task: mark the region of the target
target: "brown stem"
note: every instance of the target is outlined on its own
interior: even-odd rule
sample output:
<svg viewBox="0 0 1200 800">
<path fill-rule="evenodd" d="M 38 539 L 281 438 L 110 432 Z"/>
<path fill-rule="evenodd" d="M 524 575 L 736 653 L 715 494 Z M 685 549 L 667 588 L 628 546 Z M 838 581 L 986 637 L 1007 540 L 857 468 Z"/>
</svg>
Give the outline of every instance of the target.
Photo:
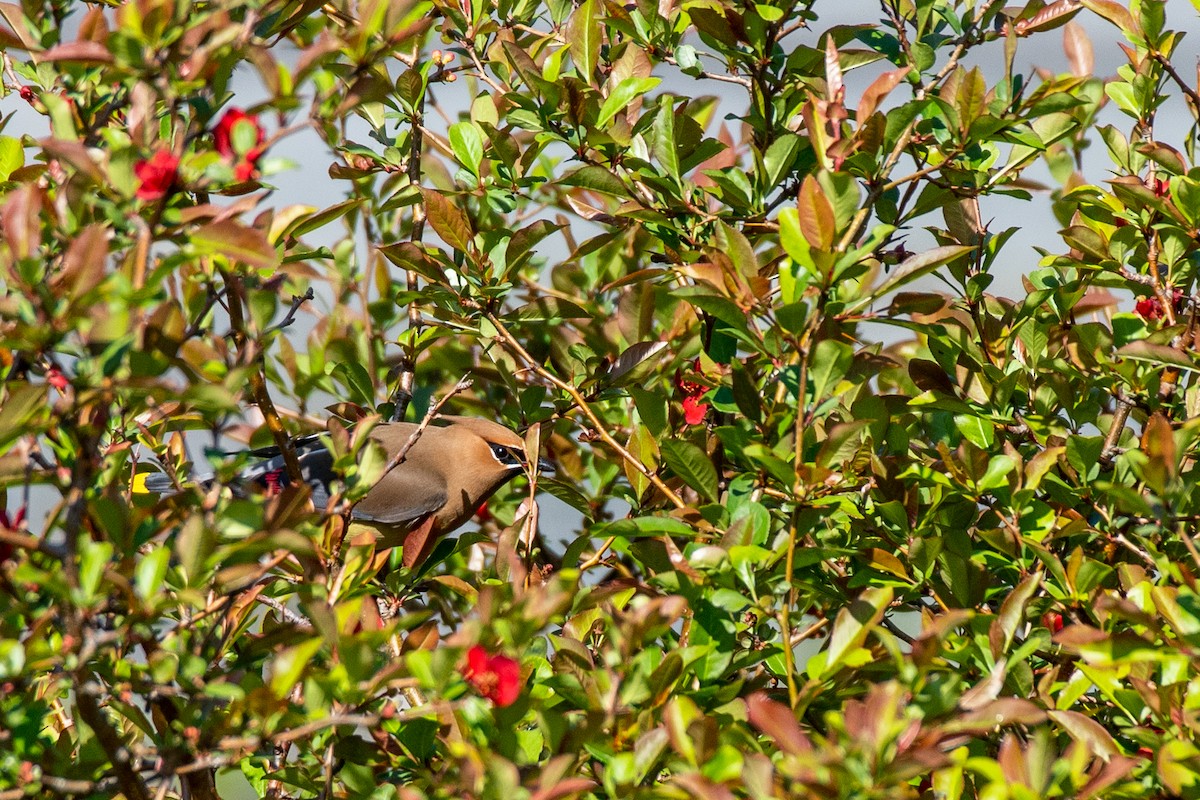
<svg viewBox="0 0 1200 800">
<path fill-rule="evenodd" d="M 76 702 L 81 718 L 95 734 L 111 765 L 121 791 L 128 800 L 150 800 L 148 789 L 131 765 L 132 755 L 108 721 L 96 700 L 100 689 L 92 679 L 77 677 L 76 688 Z"/>
<path fill-rule="evenodd" d="M 525 350 L 501 321 L 491 311 L 485 311 L 484 315 L 496 329 L 502 341 L 542 379 L 569 395 L 579 409 L 588 419 L 598 436 L 623 459 L 649 480 L 676 508 L 683 509 L 688 505 L 672 490 L 664 482 L 655 471 L 651 470 L 617 441 L 608 431 L 585 397 L 573 386 L 558 378 L 547 370 Z"/>
<path fill-rule="evenodd" d="M 1115 454 L 1120 438 L 1125 429 L 1128 419 L 1133 407 L 1133 402 L 1122 396 L 1117 396 L 1117 405 L 1110 428 L 1105 437 L 1101 453 L 1101 460 L 1108 461 Z"/>
<path fill-rule="evenodd" d="M 263 415 L 266 424 L 283 458 L 289 479 L 296 484 L 303 483 L 302 470 L 286 429 L 269 393 L 263 369 L 263 356 L 261 351 L 248 335 L 243 311 L 244 289 L 240 277 L 225 270 L 220 271 L 227 287 L 228 309 L 232 334 L 242 363 L 250 367 L 248 377 L 251 398 Z"/>
<path fill-rule="evenodd" d="M 412 299 L 408 306 L 408 328 L 405 332 L 404 353 L 400 361 L 398 382 L 393 397 L 393 421 L 403 420 L 413 396 L 415 377 L 415 367 L 418 353 L 417 344 L 422 325 L 421 316 L 416 301 Z M 407 173 L 411 186 L 419 186 L 421 181 L 424 136 L 423 127 L 424 95 L 414 113 L 412 119 L 410 149 L 407 167 Z M 423 238 L 426 215 L 424 203 L 414 204 L 410 241 L 417 243 Z M 413 270 L 406 270 L 406 287 L 409 292 L 416 292 L 418 288 L 418 274 Z"/>
</svg>

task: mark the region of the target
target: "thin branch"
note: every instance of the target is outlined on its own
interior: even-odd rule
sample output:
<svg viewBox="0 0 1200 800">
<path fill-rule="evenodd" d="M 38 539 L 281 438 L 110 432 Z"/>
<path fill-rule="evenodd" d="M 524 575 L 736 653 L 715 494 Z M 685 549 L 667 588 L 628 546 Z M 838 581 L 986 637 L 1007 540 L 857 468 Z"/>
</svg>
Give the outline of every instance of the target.
<svg viewBox="0 0 1200 800">
<path fill-rule="evenodd" d="M 703 70 L 689 76 L 699 79 L 710 79 L 716 81 L 735 84 L 742 86 L 748 89 L 752 87 L 752 83 L 750 79 L 741 76 L 707 72 Z M 678 67 L 676 59 L 672 56 L 664 56 L 663 60 L 667 63 L 672 65 Z"/>
<path fill-rule="evenodd" d="M 404 351 L 399 366 L 400 372 L 393 396 L 393 421 L 403 420 L 413 396 L 418 340 L 422 325 L 422 319 L 418 305 L 414 299 L 408 303 L 408 327 L 405 333 Z M 425 98 L 423 94 L 420 103 L 414 110 L 411 120 L 410 145 L 407 167 L 407 174 L 411 186 L 420 186 L 422 171 L 422 163 L 424 139 L 423 120 Z M 426 215 L 424 202 L 413 205 L 410 241 L 418 244 L 423 238 Z M 411 293 L 417 292 L 419 287 L 417 271 L 406 269 L 406 290 Z"/>
<path fill-rule="evenodd" d="M 65 547 L 53 545 L 35 536 L 23 532 L 0 527 L 0 543 L 10 545 L 21 549 L 40 552 L 59 560 L 63 559 L 66 554 Z"/>
<path fill-rule="evenodd" d="M 290 326 L 294 323 L 297 312 L 304 303 L 312 300 L 316 297 L 313 290 L 310 286 L 304 295 L 293 295 L 290 307 L 284 318 L 277 324 L 267 329 L 264 333 L 273 333 L 284 329 Z"/>
<path fill-rule="evenodd" d="M 581 573 L 598 565 L 603 559 L 605 553 L 616 541 L 617 537 L 613 536 L 608 538 L 596 552 L 593 556 L 581 563 L 578 568 Z"/>
<path fill-rule="evenodd" d="M 262 352 L 247 334 L 243 312 L 242 284 L 240 277 L 222 269 L 220 273 L 225 281 L 232 334 L 239 351 L 239 359 L 248 367 L 248 378 L 251 397 L 259 409 L 284 461 L 289 480 L 296 484 L 304 483 L 302 472 L 298 458 L 292 446 L 290 437 L 272 400 L 266 382 L 262 362 Z"/>
<path fill-rule="evenodd" d="M 226 290 L 213 288 L 210 283 L 206 296 L 205 303 L 185 332 L 183 338 L 188 339 L 200 333 L 202 329 L 202 323 L 209 313 L 219 301 Z"/>
<path fill-rule="evenodd" d="M 608 431 L 585 397 L 572 385 L 556 377 L 546 369 L 524 349 L 507 328 L 491 311 L 485 311 L 484 315 L 494 326 L 502 339 L 514 353 L 527 363 L 534 373 L 560 390 L 568 394 L 590 422 L 601 439 L 627 462 L 643 475 L 679 509 L 687 508 L 687 504 L 672 490 L 664 482 L 655 471 L 651 470 L 617 441 Z"/>
<path fill-rule="evenodd" d="M 1155 51 L 1151 55 L 1163 68 L 1166 73 L 1176 84 L 1180 90 L 1190 102 L 1195 116 L 1200 120 L 1200 93 L 1188 85 L 1175 69 L 1169 59 L 1160 52 Z"/>
<path fill-rule="evenodd" d="M 298 627 L 310 630 L 314 627 L 311 621 L 302 615 L 289 609 L 282 603 L 274 598 L 262 595 L 258 595 L 255 599 L 259 603 L 268 607 L 276 611 L 287 622 Z"/>
<path fill-rule="evenodd" d="M 100 688 L 93 678 L 76 682 L 76 702 L 81 718 L 95 734 L 112 767 L 118 786 L 128 800 L 150 800 L 150 795 L 145 784 L 131 766 L 132 754 L 122 741 L 105 716 L 97 701 Z"/>
</svg>

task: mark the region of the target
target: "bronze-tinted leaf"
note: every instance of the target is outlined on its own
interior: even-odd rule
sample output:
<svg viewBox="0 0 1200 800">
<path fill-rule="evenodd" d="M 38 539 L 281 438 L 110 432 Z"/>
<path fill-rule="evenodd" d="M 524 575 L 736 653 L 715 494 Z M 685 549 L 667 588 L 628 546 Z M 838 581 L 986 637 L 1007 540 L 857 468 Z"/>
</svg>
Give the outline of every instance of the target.
<svg viewBox="0 0 1200 800">
<path fill-rule="evenodd" d="M 811 248 L 827 251 L 832 249 L 836 234 L 835 216 L 832 205 L 813 176 L 809 175 L 802 181 L 797 204 L 800 229 Z"/>
<path fill-rule="evenodd" d="M 58 45 L 39 55 L 40 60 L 52 62 L 59 61 L 90 63 L 111 63 L 113 59 L 112 55 L 105 46 L 93 41 L 82 40 L 64 44 Z"/>
<path fill-rule="evenodd" d="M 596 0 L 585 0 L 576 9 L 567 25 L 568 47 L 582 79 L 589 83 L 593 81 L 601 47 L 601 16 L 602 4 Z"/>
<path fill-rule="evenodd" d="M 0 212 L 0 225 L 3 231 L 3 239 L 13 257 L 18 258 L 26 258 L 32 256 L 41 246 L 41 236 L 39 216 L 44 195 L 41 190 L 31 185 L 23 185 L 8 195 Z"/>
<path fill-rule="evenodd" d="M 378 246 L 378 250 L 393 264 L 402 269 L 410 270 L 435 283 L 445 284 L 447 278 L 440 265 L 426 254 L 419 246 L 411 242 L 400 242 L 394 244 Z"/>
<path fill-rule="evenodd" d="M 271 245 L 263 231 L 245 226 L 233 220 L 221 220 L 204 225 L 193 234 L 192 241 L 198 251 L 223 255 L 232 262 L 239 263 L 261 270 L 268 270 L 277 267 L 279 263 L 279 257 L 275 248 Z"/>
<path fill-rule="evenodd" d="M 100 224 L 91 224 L 82 229 L 68 247 L 64 257 L 60 280 L 71 296 L 79 297 L 97 286 L 104 278 L 108 259 L 108 230 Z"/>
<path fill-rule="evenodd" d="M 426 205 L 427 218 L 431 226 L 443 240 L 455 250 L 464 254 L 470 254 L 473 250 L 474 231 L 467 216 L 443 194 L 435 190 L 426 189 L 421 191 Z"/>
<path fill-rule="evenodd" d="M 811 751 L 813 746 L 810 740 L 801 730 L 795 715 L 789 707 L 770 699 L 764 692 L 757 692 L 747 699 L 747 711 L 751 724 L 770 738 L 783 751 L 793 755 Z"/>
<path fill-rule="evenodd" d="M 1090 77 L 1094 70 L 1094 59 L 1092 43 L 1084 27 L 1076 22 L 1068 22 L 1063 31 L 1063 46 L 1072 74 L 1078 77 Z"/>
<path fill-rule="evenodd" d="M 860 99 L 856 113 L 858 125 L 862 127 L 892 90 L 903 80 L 910 70 L 906 68 L 901 68 L 888 71 L 882 74 L 873 81 L 863 93 Z"/>
</svg>

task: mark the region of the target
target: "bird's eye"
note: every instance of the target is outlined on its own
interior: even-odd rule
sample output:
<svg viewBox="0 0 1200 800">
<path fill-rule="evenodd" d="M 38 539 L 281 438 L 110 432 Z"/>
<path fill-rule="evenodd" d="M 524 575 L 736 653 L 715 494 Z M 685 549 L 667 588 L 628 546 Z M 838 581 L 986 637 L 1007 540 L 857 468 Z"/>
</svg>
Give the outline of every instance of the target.
<svg viewBox="0 0 1200 800">
<path fill-rule="evenodd" d="M 490 447 L 493 457 L 501 464 L 505 466 L 520 466 L 521 461 L 511 449 L 497 444 L 491 444 Z"/>
</svg>

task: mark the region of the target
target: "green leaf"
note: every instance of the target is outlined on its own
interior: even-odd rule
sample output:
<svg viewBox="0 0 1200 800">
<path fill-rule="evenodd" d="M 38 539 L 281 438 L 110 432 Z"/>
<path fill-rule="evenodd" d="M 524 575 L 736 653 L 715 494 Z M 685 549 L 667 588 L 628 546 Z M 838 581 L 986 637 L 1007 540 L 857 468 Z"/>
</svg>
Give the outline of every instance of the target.
<svg viewBox="0 0 1200 800">
<path fill-rule="evenodd" d="M 538 220 L 514 233 L 510 239 L 505 252 L 506 265 L 509 270 L 514 270 L 522 266 L 538 243 L 562 227 L 555 223 L 545 220 Z"/>
<path fill-rule="evenodd" d="M 712 293 L 711 289 L 699 286 L 678 288 L 673 294 L 737 330 L 748 333 L 748 327 L 746 315 L 734 302 L 724 297 Z"/>
<path fill-rule="evenodd" d="M 823 653 L 823 662 L 819 661 L 820 673 L 812 677 L 823 679 L 837 672 L 855 650 L 861 648 L 871 630 L 879 624 L 893 597 L 893 590 L 889 587 L 873 587 L 865 590 L 847 607 L 838 612 L 830 637 L 828 649 Z"/>
<path fill-rule="evenodd" d="M 761 188 L 764 192 L 768 192 L 778 186 L 785 176 L 791 169 L 802 141 L 801 136 L 794 134 L 787 134 L 780 137 L 773 142 L 763 156 L 764 180 Z"/>
<path fill-rule="evenodd" d="M 830 339 L 823 339 L 816 346 L 811 354 L 808 375 L 813 387 L 813 403 L 821 403 L 835 384 L 846 375 L 853 360 L 853 349 L 850 344 Z"/>
<path fill-rule="evenodd" d="M 659 102 L 659 110 L 655 120 L 654 127 L 653 146 L 655 155 L 666 171 L 674 180 L 677 186 L 680 182 L 680 169 L 674 123 L 675 117 L 672 97 L 663 94 Z"/>
<path fill-rule="evenodd" d="M 273 694 L 279 698 L 286 697 L 299 680 L 308 664 L 320 649 L 322 644 L 322 638 L 313 638 L 294 646 L 289 647 L 274 655 L 270 662 L 271 673 L 270 686 Z"/>
<path fill-rule="evenodd" d="M 689 486 L 711 501 L 717 501 L 718 485 L 717 473 L 710 459 L 699 447 L 684 441 L 667 439 L 659 444 L 664 463 L 681 479 Z"/>
<path fill-rule="evenodd" d="M 79 587 L 83 603 L 89 603 L 98 596 L 100 587 L 104 572 L 112 557 L 114 549 L 111 543 L 94 541 L 87 539 L 81 539 L 79 546 Z"/>
<path fill-rule="evenodd" d="M 624 112 L 632 101 L 650 91 L 661 83 L 661 79 L 653 77 L 643 78 L 631 77 L 623 80 L 614 88 L 601 107 L 596 124 L 596 128 L 605 128 L 610 124 L 618 113 Z"/>
<path fill-rule="evenodd" d="M 24 151 L 19 139 L 7 136 L 0 136 L 0 181 L 6 181 L 13 172 L 24 166 Z"/>
<path fill-rule="evenodd" d="M 675 48 L 674 56 L 678 66 L 683 73 L 691 74 L 695 71 L 699 71 L 701 68 L 696 49 L 690 45 L 681 45 Z M 1195 2 L 1200 2 L 1200 0 L 1195 0 Z"/>
<path fill-rule="evenodd" d="M 7 680 L 18 677 L 24 668 L 26 659 L 25 649 L 20 641 L 12 639 L 2 639 L 0 643 L 0 679 Z"/>
<path fill-rule="evenodd" d="M 348 399 L 360 405 L 369 406 L 373 403 L 375 394 L 373 382 L 367 369 L 360 363 L 353 361 L 343 361 L 338 363 L 333 367 L 332 374 L 339 382 L 349 390 L 351 395 Z"/>
<path fill-rule="evenodd" d="M 631 386 L 626 389 L 634 400 L 638 415 L 642 423 L 656 436 L 662 437 L 667 433 L 668 425 L 667 401 L 661 394 L 643 389 L 636 386 Z"/>
<path fill-rule="evenodd" d="M 482 132 L 474 122 L 464 121 L 452 125 L 449 130 L 449 140 L 457 161 L 476 176 L 480 176 L 480 167 L 482 163 L 484 149 Z"/>
<path fill-rule="evenodd" d="M 569 52 L 576 65 L 581 79 L 586 83 L 593 83 L 601 46 L 601 24 L 600 11 L 603 6 L 595 0 L 586 0 L 577 7 L 567 27 Z"/>
<path fill-rule="evenodd" d="M 583 167 L 558 179 L 559 185 L 574 186 L 621 198 L 628 198 L 629 194 L 625 184 L 612 172 L 602 167 L 593 165 Z"/>
<path fill-rule="evenodd" d="M 995 425 L 989 421 L 975 415 L 956 415 L 954 419 L 956 427 L 963 436 L 971 442 L 982 449 L 987 450 L 993 446 L 995 439 Z"/>
<path fill-rule="evenodd" d="M 732 363 L 732 394 L 738 410 L 749 419 L 754 422 L 760 422 L 762 418 L 762 400 L 760 392 L 747 371 L 737 360 Z"/>
<path fill-rule="evenodd" d="M 169 563 L 170 550 L 167 546 L 159 546 L 154 548 L 138 561 L 135 572 L 135 581 L 134 585 L 138 596 L 144 600 L 152 601 L 160 594 Z"/>
</svg>

